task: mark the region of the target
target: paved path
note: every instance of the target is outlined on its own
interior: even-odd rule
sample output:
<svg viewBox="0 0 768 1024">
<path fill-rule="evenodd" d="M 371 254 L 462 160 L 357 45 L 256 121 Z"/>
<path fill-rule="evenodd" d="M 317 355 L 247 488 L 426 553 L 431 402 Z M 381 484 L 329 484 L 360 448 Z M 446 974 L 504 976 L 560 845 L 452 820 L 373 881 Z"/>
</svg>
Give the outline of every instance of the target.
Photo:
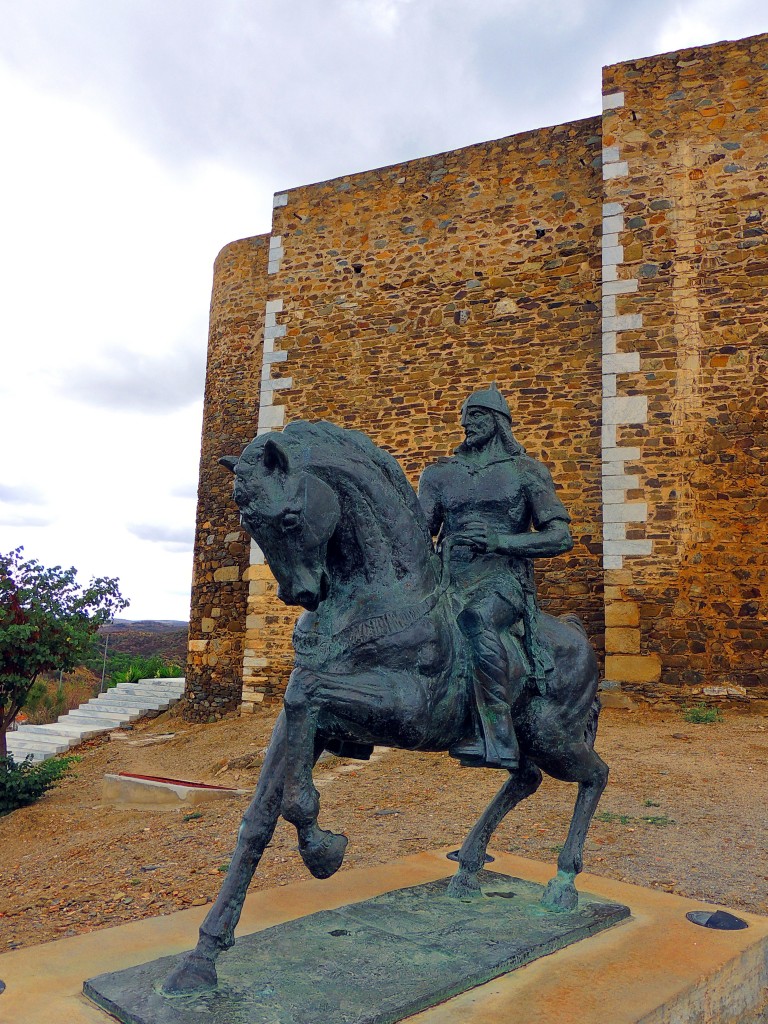
<svg viewBox="0 0 768 1024">
<path fill-rule="evenodd" d="M 164 711 L 179 700 L 184 691 L 185 678 L 146 679 L 133 683 L 121 683 L 60 717 L 57 722 L 44 725 L 22 725 L 7 734 L 8 750 L 18 763 L 31 755 L 34 762 L 39 762 L 66 751 L 84 740 L 104 732 L 124 726 L 149 713 Z"/>
</svg>

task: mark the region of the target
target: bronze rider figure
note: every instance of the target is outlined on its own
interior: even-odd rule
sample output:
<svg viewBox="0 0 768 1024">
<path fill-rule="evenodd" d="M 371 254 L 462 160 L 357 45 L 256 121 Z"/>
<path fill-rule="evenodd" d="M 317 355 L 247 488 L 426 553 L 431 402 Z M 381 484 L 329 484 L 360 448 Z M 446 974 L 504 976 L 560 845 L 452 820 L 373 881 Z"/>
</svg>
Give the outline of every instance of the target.
<svg viewBox="0 0 768 1024">
<path fill-rule="evenodd" d="M 555 492 L 551 474 L 543 464 L 528 455 L 512 433 L 510 408 L 495 384 L 470 396 L 462 406 L 461 421 L 466 437 L 452 457 L 442 458 L 424 470 L 419 485 L 419 498 L 438 547 L 449 568 L 451 585 L 460 601 L 459 626 L 469 641 L 474 665 L 476 714 L 474 733 L 449 750 L 463 765 L 516 769 L 519 764 L 519 749 L 512 717 L 513 709 L 530 679 L 543 692 L 554 662 L 538 634 L 538 615 L 532 559 L 557 555 L 573 549 L 569 515 Z"/>
</svg>

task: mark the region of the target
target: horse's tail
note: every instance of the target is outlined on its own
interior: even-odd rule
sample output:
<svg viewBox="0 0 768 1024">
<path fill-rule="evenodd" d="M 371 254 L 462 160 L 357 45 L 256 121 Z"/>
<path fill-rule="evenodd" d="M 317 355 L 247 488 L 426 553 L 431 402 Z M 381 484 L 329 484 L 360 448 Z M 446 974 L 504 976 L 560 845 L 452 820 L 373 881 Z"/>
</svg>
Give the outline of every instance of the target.
<svg viewBox="0 0 768 1024">
<path fill-rule="evenodd" d="M 587 722 L 585 728 L 584 739 L 586 744 L 591 748 L 593 748 L 596 737 L 601 706 L 599 696 L 596 694 L 589 711 Z"/>
</svg>

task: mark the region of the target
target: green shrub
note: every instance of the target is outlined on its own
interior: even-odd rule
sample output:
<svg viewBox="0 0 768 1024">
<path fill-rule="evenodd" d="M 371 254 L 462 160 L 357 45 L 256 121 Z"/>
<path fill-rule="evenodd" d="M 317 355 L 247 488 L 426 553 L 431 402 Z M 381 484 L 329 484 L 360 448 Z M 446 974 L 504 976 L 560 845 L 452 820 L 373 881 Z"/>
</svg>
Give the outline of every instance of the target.
<svg viewBox="0 0 768 1024">
<path fill-rule="evenodd" d="M 683 717 L 684 721 L 694 724 L 712 724 L 721 720 L 721 712 L 716 708 L 711 708 L 702 702 L 697 705 L 683 708 Z"/>
<path fill-rule="evenodd" d="M 167 661 L 160 655 L 145 656 L 133 656 L 112 670 L 108 683 L 109 688 L 119 683 L 136 682 L 141 679 L 164 678 L 176 678 L 184 675 L 184 670 L 180 665 Z"/>
<path fill-rule="evenodd" d="M 75 756 L 52 758 L 39 763 L 33 763 L 30 757 L 19 763 L 15 762 L 13 756 L 9 754 L 0 760 L 0 816 L 8 814 L 19 808 L 36 802 L 45 792 L 54 787 L 79 759 Z"/>
</svg>

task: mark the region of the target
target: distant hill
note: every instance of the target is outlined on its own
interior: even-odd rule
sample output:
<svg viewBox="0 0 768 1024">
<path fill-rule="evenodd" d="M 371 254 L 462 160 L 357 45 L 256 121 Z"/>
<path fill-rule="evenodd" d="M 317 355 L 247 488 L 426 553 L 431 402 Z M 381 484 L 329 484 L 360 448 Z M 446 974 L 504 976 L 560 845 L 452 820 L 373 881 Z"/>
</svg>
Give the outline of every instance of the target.
<svg viewBox="0 0 768 1024">
<path fill-rule="evenodd" d="M 188 635 L 188 622 L 177 620 L 133 620 L 118 619 L 113 622 L 100 628 L 100 635 L 109 634 L 109 651 L 145 656 L 158 655 L 167 660 L 184 666 L 186 662 Z"/>
</svg>

